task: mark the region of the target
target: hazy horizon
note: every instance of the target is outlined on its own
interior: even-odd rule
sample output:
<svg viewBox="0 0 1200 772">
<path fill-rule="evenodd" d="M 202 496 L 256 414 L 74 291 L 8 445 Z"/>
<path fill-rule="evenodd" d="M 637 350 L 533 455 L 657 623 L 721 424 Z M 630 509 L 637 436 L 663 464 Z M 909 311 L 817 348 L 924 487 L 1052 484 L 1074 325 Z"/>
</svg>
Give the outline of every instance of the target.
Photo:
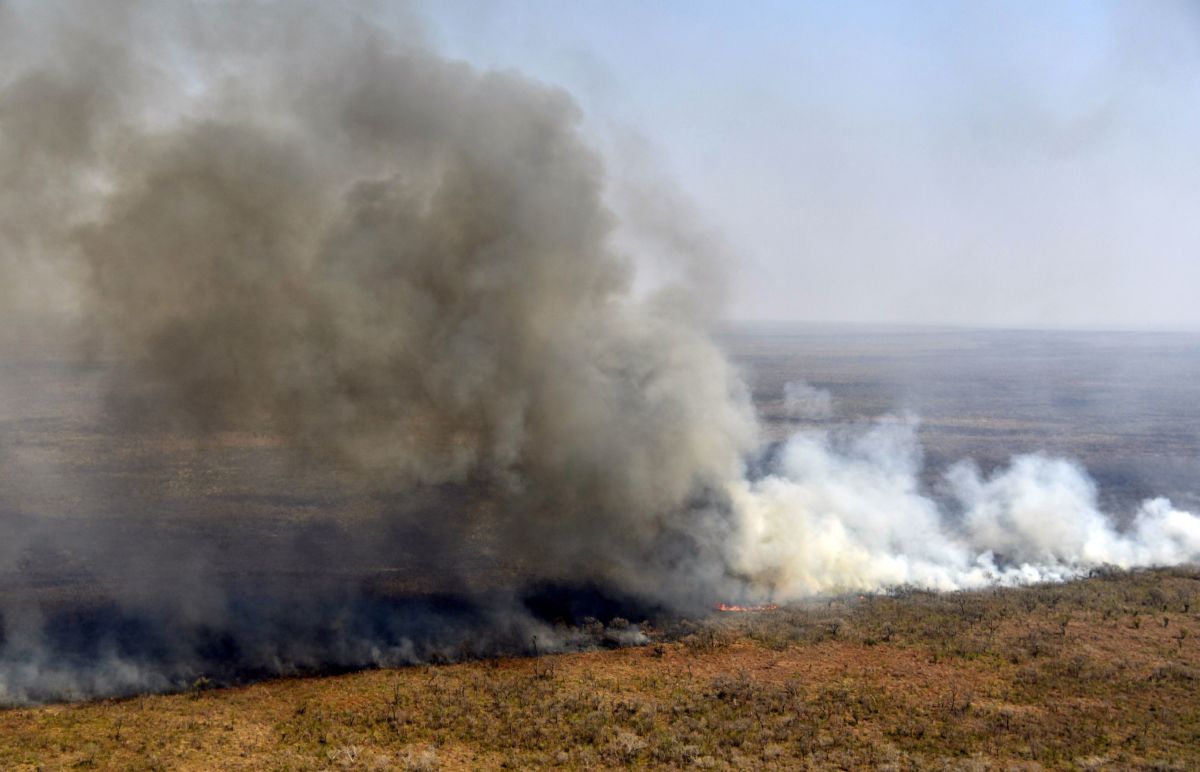
<svg viewBox="0 0 1200 772">
<path fill-rule="evenodd" d="M 417 27 L 391 3 L 0 0 L 0 362 L 0 706 L 237 684 L 251 679 L 650 642 L 629 620 L 706 615 L 721 604 L 782 604 L 901 588 L 943 591 L 1067 581 L 1102 571 L 1200 563 L 1199 337 L 1160 334 L 973 332 L 997 326 L 1191 326 L 1195 181 L 1182 124 L 1140 126 L 1159 102 L 1120 101 L 1098 134 L 1078 135 L 1079 99 L 1057 101 L 1026 76 L 1044 120 L 1025 133 L 1035 109 L 993 101 L 1015 75 L 1003 70 L 981 100 L 963 90 L 990 77 L 944 69 L 949 44 L 968 63 L 1030 65 L 1006 46 L 1034 31 L 1023 15 L 1001 36 L 974 10 L 794 7 L 528 5 L 506 22 L 505 6 L 443 6 Z M 597 55 L 592 81 L 545 59 L 522 28 Z M 722 318 L 776 317 L 780 335 L 721 335 Z M 1175 34 L 1157 9 L 1150 31 Z"/>
<path fill-rule="evenodd" d="M 1199 284 L 1200 188 L 1200 13 L 1187 3 L 934 3 L 827 5 L 811 3 L 760 3 L 745 7 L 714 3 L 499 3 L 419 4 L 426 31 L 438 49 L 479 66 L 515 70 L 568 91 L 581 105 L 583 127 L 605 154 L 617 211 L 663 196 L 685 206 L 726 257 L 727 317 L 745 321 L 941 325 L 991 328 L 1200 330 L 1200 308 L 1190 297 Z M 658 245 L 629 239 L 651 264 Z"/>
</svg>

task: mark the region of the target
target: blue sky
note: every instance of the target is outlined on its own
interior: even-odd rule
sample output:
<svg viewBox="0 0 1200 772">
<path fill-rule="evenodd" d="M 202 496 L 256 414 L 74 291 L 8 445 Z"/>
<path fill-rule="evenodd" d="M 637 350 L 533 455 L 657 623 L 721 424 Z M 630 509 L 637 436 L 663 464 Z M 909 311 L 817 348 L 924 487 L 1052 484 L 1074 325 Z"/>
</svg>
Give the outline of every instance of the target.
<svg viewBox="0 0 1200 772">
<path fill-rule="evenodd" d="M 511 69 L 570 91 L 582 107 L 585 130 L 608 159 L 618 209 L 622 181 L 665 180 L 690 202 L 688 216 L 727 251 L 732 287 L 726 314 L 740 319 L 1070 327 L 1200 328 L 1200 6 L 1174 2 L 827 2 L 541 2 L 428 2 L 418 7 L 435 48 L 483 67 Z"/>
</svg>

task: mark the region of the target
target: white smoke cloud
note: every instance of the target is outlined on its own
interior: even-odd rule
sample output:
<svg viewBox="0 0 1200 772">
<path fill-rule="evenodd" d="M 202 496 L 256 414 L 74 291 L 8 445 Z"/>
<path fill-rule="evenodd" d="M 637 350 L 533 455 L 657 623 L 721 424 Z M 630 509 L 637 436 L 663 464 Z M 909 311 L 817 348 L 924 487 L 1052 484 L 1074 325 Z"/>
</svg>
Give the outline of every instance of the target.
<svg viewBox="0 0 1200 772">
<path fill-rule="evenodd" d="M 784 401 L 786 413 L 790 418 L 817 420 L 830 418 L 834 412 L 834 405 L 831 393 L 827 390 L 816 388 L 803 381 L 791 381 L 784 385 Z"/>
<path fill-rule="evenodd" d="M 787 598 L 822 592 L 910 584 L 940 589 L 1068 578 L 1097 565 L 1139 566 L 1182 562 L 1200 556 L 1200 521 L 1163 500 L 1147 501 L 1125 532 L 1098 510 L 1095 485 L 1071 462 L 1030 455 L 989 476 L 964 463 L 946 475 L 947 504 L 921 489 L 921 455 L 911 419 L 888 420 L 856 436 L 809 432 L 794 436 L 765 477 L 740 473 L 759 436 L 748 391 L 704 326 L 724 282 L 706 229 L 697 232 L 676 198 L 654 190 L 635 221 L 640 237 L 685 261 L 674 284 L 645 299 L 634 291 L 633 262 L 618 246 L 603 161 L 585 140 L 578 106 L 567 94 L 510 72 L 481 72 L 331 3 L 122 4 L 123 13 L 68 1 L 12 8 L 27 46 L 0 53 L 0 318 L 49 304 L 75 311 L 87 324 L 63 328 L 63 349 L 99 351 L 113 363 L 103 402 L 109 447 L 119 451 L 171 429 L 195 442 L 197 468 L 221 466 L 210 441 L 228 432 L 267 437 L 297 462 L 378 496 L 395 531 L 436 535 L 437 582 L 451 584 L 499 555 L 520 581 L 597 586 L 661 606 L 694 611 L 733 591 Z M 41 543 L 76 556 L 111 603 L 84 625 L 77 613 L 0 599 L 0 701 L 110 694 L 182 683 L 200 673 L 285 673 L 320 667 L 395 664 L 468 642 L 480 653 L 521 651 L 538 627 L 507 587 L 455 617 L 419 598 L 385 603 L 349 579 L 308 593 L 293 577 L 363 565 L 365 554 L 414 578 L 427 564 L 393 555 L 365 527 L 312 547 L 300 526 L 276 565 L 294 570 L 260 574 L 259 541 L 208 565 L 209 555 L 96 522 L 83 536 L 49 516 L 67 483 L 50 485 L 55 462 L 13 454 L 0 471 L 0 569 L 19 577 Z M 169 513 L 171 465 L 154 461 L 132 478 L 115 452 L 111 481 L 80 489 L 88 510 Z M 797 381 L 783 395 L 791 417 L 832 417 L 833 396 Z M 63 470 L 96 472 L 91 455 L 71 447 L 61 455 Z M 251 487 L 260 497 L 271 490 L 272 474 L 263 472 Z M 214 630 L 238 653 L 213 652 Z M 203 493 L 185 497 L 209 518 Z M 205 489 L 227 494 L 218 475 Z"/>
<path fill-rule="evenodd" d="M 740 540 L 733 548 L 735 563 L 780 599 L 847 590 L 872 591 L 903 585 L 949 590 L 1069 579 L 1101 566 L 1128 568 L 1179 564 L 1200 558 L 1200 517 L 1174 508 L 1165 498 L 1144 501 L 1127 530 L 1121 531 L 1098 506 L 1096 485 L 1076 462 L 1037 454 L 1019 456 L 989 476 L 967 460 L 954 466 L 944 475 L 948 501 L 940 501 L 921 489 L 920 476 L 922 461 L 914 420 L 888 419 L 845 441 L 826 431 L 806 431 L 789 439 L 775 467 L 761 479 L 735 481 L 728 486 L 741 522 Z"/>
</svg>

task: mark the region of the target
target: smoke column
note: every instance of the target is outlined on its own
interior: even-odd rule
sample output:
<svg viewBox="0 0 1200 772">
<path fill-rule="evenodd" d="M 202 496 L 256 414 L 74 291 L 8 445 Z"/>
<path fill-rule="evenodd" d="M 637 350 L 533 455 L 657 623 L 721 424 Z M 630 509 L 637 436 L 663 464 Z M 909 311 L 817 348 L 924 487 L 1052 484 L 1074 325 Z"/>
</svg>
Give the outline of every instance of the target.
<svg viewBox="0 0 1200 772">
<path fill-rule="evenodd" d="M 237 432 L 285 449 L 301 470 L 332 470 L 345 489 L 441 502 L 437 507 L 393 512 L 453 541 L 445 560 L 467 562 L 474 551 L 500 555 L 530 579 L 591 583 L 683 610 L 731 596 L 785 599 L 813 593 L 908 583 L 942 589 L 1069 577 L 1098 564 L 1155 565 L 1195 559 L 1200 552 L 1198 519 L 1161 501 L 1147 502 L 1130 532 L 1118 533 L 1096 509 L 1094 487 L 1080 469 L 1064 461 L 1028 456 L 987 480 L 966 465 L 950 472 L 953 506 L 938 505 L 918 490 L 919 455 L 910 427 L 888 425 L 841 445 L 826 436 L 799 434 L 761 474 L 745 473 L 759 434 L 746 389 L 706 332 L 686 285 L 642 298 L 631 293 L 632 262 L 616 249 L 602 165 L 580 136 L 578 109 L 567 94 L 511 73 L 481 72 L 431 53 L 418 37 L 385 33 L 364 14 L 333 4 L 128 4 L 0 4 L 0 263 L 8 315 L 53 304 L 81 320 L 72 341 L 120 366 L 110 378 L 104 412 L 126 432 L 166 431 L 191 437 L 201 452 Z M 0 701 L 171 688 L 225 656 L 255 673 L 413 661 L 430 656 L 419 640 L 450 642 L 487 631 L 497 642 L 555 637 L 498 599 L 483 609 L 381 608 L 341 583 L 313 595 L 243 577 L 254 566 L 248 552 L 235 577 L 213 574 L 202 556 L 178 568 L 182 595 L 161 596 L 106 567 L 117 607 L 139 636 L 163 638 L 153 657 L 129 657 L 120 637 L 72 662 L 46 641 L 52 625 L 43 604 L 3 604 Z M 88 533 L 69 543 L 123 563 L 168 564 L 150 543 L 112 547 L 111 535 Z M 16 546 L 62 536 L 27 511 L 6 525 Z M 368 551 L 349 523 L 345 549 L 318 549 L 319 565 L 350 564 Z M 797 409 L 831 411 L 829 399 L 795 390 Z M 642 227 L 682 228 L 659 210 Z M 23 548 L 11 545 L 0 557 L 16 567 Z M 92 486 L 81 495 L 98 502 L 108 494 Z"/>
<path fill-rule="evenodd" d="M 627 561 L 643 576 L 658 539 L 695 531 L 684 504 L 700 489 L 731 474 L 754 436 L 751 414 L 736 377 L 684 308 L 661 297 L 641 304 L 628 299 L 631 265 L 609 245 L 613 219 L 602 203 L 603 169 L 578 136 L 578 110 L 565 94 L 510 74 L 477 72 L 385 35 L 353 15 L 312 6 L 227 4 L 179 14 L 135 6 L 116 22 L 56 17 L 48 60 L 17 68 L 3 90 L 3 121 L 33 124 L 4 135 L 7 186 L 59 204 L 53 215 L 13 217 L 7 240 L 73 256 L 81 304 L 104 349 L 135 362 L 150 405 L 201 432 L 245 426 L 272 433 L 300 451 L 403 486 L 474 482 L 495 487 L 514 549 L 602 574 Z M 189 73 L 198 73 L 193 95 L 170 94 Z M 183 62 L 163 73 L 154 62 L 169 55 Z M 47 176 L 30 172 L 31 158 L 54 172 Z M 159 40 L 145 30 L 172 26 Z"/>
</svg>

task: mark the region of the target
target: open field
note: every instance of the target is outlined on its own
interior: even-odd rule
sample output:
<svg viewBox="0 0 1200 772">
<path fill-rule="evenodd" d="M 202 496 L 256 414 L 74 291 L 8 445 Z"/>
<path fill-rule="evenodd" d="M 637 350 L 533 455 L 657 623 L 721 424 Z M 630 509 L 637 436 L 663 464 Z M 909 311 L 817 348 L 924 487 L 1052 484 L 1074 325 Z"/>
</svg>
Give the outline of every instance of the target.
<svg viewBox="0 0 1200 772">
<path fill-rule="evenodd" d="M 1181 333 L 1006 331 L 832 327 L 761 327 L 732 329 L 721 338 L 751 385 L 754 402 L 774 438 L 783 438 L 799 425 L 784 413 L 783 386 L 797 378 L 832 394 L 833 414 L 823 421 L 803 421 L 829 427 L 857 424 L 886 413 L 911 413 L 919 418 L 928 484 L 949 464 L 970 456 L 986 470 L 1006 462 L 1012 455 L 1042 451 L 1080 460 L 1100 485 L 1101 500 L 1113 514 L 1124 515 L 1146 497 L 1167 496 L 1183 508 L 1200 509 L 1200 412 L 1193 409 L 1200 399 L 1200 334 Z"/>
<path fill-rule="evenodd" d="M 207 690 L 201 682 L 189 693 L 0 712 L 0 755 L 7 768 L 410 769 L 652 766 L 739 769 L 772 767 L 931 769 L 1038 768 L 1189 769 L 1200 761 L 1200 571 L 1166 570 L 1102 576 L 1065 585 L 944 595 L 918 594 L 829 600 L 803 607 L 716 616 L 652 633 L 657 642 L 643 647 L 544 657 L 370 671 L 326 678 L 277 680 L 235 689 Z"/>
<path fill-rule="evenodd" d="M 725 768 L 791 766 L 1195 768 L 1200 762 L 1200 574 L 1190 568 L 1109 575 L 1067 585 L 937 596 L 923 593 L 828 599 L 772 611 L 683 619 L 608 597 L 541 598 L 536 617 L 582 645 L 639 640 L 620 633 L 627 617 L 651 638 L 647 646 L 261 681 L 276 672 L 332 672 L 405 659 L 345 645 L 430 641 L 410 658 L 425 662 L 538 649 L 518 626 L 489 640 L 488 593 L 522 588 L 529 569 L 509 561 L 487 529 L 487 491 L 442 489 L 432 498 L 356 487 L 336 470 L 313 470 L 263 435 L 219 433 L 198 440 L 185 428 L 141 420 L 113 362 L 80 363 L 37 347 L 5 352 L 0 373 L 0 529 L 0 654 L 18 675 L 25 660 L 22 619 L 37 619 L 52 661 L 85 667 L 116 650 L 128 663 L 182 662 L 187 681 L 150 683 L 151 690 L 192 686 L 177 694 L 0 710 L 0 768 L 391 768 L 655 765 Z M 745 374 L 770 439 L 807 426 L 841 430 L 893 411 L 916 412 L 927 463 L 922 481 L 935 496 L 940 472 L 962 456 L 993 468 L 1015 453 L 1045 450 L 1081 459 L 1096 478 L 1105 507 L 1120 519 L 1145 496 L 1164 495 L 1195 511 L 1200 458 L 1200 338 L 1185 335 L 818 330 L 731 332 L 721 340 Z M 830 393 L 834 410 L 828 417 L 797 420 L 784 410 L 784 384 L 801 380 Z M 204 626 L 215 617 L 242 635 L 226 637 Z M 275 648 L 238 647 L 252 632 Z M 176 637 L 202 641 L 183 653 L 172 649 Z M 120 687 L 94 686 L 97 693 L 128 693 L 135 677 Z M 428 618 L 455 625 L 424 629 Z"/>
</svg>

